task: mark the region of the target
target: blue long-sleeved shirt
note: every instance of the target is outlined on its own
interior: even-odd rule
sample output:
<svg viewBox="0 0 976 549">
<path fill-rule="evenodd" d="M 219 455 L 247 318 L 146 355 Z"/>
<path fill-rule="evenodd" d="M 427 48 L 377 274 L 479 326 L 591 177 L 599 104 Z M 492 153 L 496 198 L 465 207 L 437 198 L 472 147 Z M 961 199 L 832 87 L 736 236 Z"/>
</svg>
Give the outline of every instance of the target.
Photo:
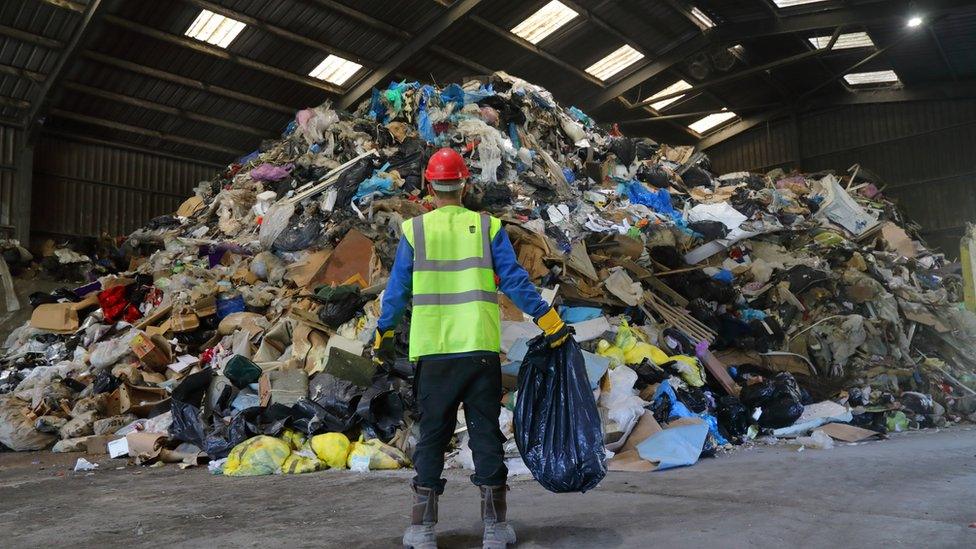
<svg viewBox="0 0 976 549">
<path fill-rule="evenodd" d="M 499 288 L 520 310 L 536 319 L 546 313 L 550 307 L 542 298 L 530 279 L 526 270 L 518 263 L 514 249 L 505 229 L 501 227 L 491 242 L 493 269 L 500 279 Z M 412 294 L 413 248 L 405 238 L 400 239 L 390 276 L 381 305 L 381 315 L 378 321 L 378 328 L 382 332 L 392 329 L 397 325 Z"/>
</svg>

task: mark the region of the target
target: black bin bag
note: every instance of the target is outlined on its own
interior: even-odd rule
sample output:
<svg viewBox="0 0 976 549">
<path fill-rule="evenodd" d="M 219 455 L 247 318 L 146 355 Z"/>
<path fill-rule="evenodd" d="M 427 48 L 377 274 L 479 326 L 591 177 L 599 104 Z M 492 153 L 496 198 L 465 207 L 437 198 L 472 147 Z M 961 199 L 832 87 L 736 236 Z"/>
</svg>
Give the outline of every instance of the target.
<svg viewBox="0 0 976 549">
<path fill-rule="evenodd" d="M 551 350 L 545 337 L 540 335 L 529 342 L 529 350 L 523 361 L 518 377 L 518 393 L 514 418 L 515 439 L 522 458 L 534 477 L 545 488 L 554 493 L 585 492 L 595 487 L 606 476 L 607 468 L 601 420 L 585 369 L 584 360 L 578 343 L 572 338 L 559 348 Z"/>
</svg>

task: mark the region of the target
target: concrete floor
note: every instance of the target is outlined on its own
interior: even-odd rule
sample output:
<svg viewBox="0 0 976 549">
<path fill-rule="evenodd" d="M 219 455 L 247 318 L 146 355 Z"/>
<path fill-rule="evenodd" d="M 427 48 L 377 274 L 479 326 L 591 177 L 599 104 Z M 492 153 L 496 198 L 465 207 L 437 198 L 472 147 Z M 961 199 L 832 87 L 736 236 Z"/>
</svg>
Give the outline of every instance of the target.
<svg viewBox="0 0 976 549">
<path fill-rule="evenodd" d="M 513 479 L 509 511 L 524 547 L 722 547 L 976 547 L 976 428 L 959 427 L 946 431 L 899 434 L 886 441 L 800 452 L 788 446 L 760 447 L 702 461 L 694 467 L 657 473 L 611 473 L 596 490 L 586 494 L 551 495 L 529 478 Z M 203 469 L 182 471 L 171 465 L 159 468 L 136 467 L 121 460 L 100 459 L 101 466 L 95 473 L 74 473 L 69 470 L 78 455 L 0 453 L 0 547 L 167 547 L 395 547 L 407 518 L 407 471 L 361 474 L 329 471 L 305 475 L 244 478 L 212 477 Z M 477 494 L 459 471 L 451 471 L 447 494 L 441 499 L 441 547 L 480 547 Z"/>
</svg>

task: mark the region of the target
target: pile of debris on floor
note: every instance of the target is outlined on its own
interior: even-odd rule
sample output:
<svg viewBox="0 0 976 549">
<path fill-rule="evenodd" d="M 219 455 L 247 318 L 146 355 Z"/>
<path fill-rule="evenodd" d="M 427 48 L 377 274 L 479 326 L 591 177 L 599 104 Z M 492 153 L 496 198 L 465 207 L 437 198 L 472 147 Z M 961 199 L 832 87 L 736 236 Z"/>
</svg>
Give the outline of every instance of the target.
<svg viewBox="0 0 976 549">
<path fill-rule="evenodd" d="M 278 141 L 268 142 L 196 189 L 174 214 L 153 219 L 121 247 L 128 270 L 91 279 L 83 286 L 32 296 L 33 318 L 8 337 L 0 364 L 0 443 L 14 450 L 81 451 L 192 465 L 210 460 L 212 470 L 232 475 L 311 471 L 326 467 L 364 469 L 405 467 L 416 439 L 406 338 L 409 314 L 397 331 L 400 360 L 375 365 L 368 352 L 402 221 L 433 208 L 420 174 L 436 147 L 453 146 L 469 161 L 473 175 L 466 205 L 501 217 L 523 264 L 543 294 L 575 328 L 603 417 L 611 469 L 650 470 L 687 465 L 720 449 L 777 436 L 820 448 L 895 431 L 976 419 L 976 317 L 964 305 L 961 267 L 925 247 L 870 174 L 709 173 L 708 158 L 686 147 L 671 147 L 602 128 L 577 108 L 564 109 L 542 88 L 500 73 L 446 88 L 400 82 L 375 92 L 355 113 L 336 112 L 328 104 L 299 112 Z M 502 296 L 505 403 L 500 419 L 512 472 L 524 472 L 513 439 L 514 382 L 528 342 L 539 330 Z M 450 463 L 471 467 L 462 418 Z"/>
</svg>

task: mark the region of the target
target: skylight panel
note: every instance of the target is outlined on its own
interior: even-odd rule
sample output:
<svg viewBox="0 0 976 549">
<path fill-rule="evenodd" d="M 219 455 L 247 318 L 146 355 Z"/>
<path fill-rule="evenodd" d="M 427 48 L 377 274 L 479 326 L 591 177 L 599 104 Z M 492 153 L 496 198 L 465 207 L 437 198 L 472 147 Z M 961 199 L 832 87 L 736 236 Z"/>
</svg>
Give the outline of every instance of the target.
<svg viewBox="0 0 976 549">
<path fill-rule="evenodd" d="M 697 20 L 699 24 L 703 29 L 714 28 L 716 25 L 713 20 L 709 17 L 701 10 L 697 7 L 692 7 L 690 11 L 692 16 Z"/>
<path fill-rule="evenodd" d="M 648 101 L 684 90 L 691 88 L 692 86 L 684 80 L 680 80 L 644 100 Z M 685 97 L 685 94 L 684 94 L 653 103 L 650 106 L 654 109 L 659 111 L 671 104 Z"/>
<path fill-rule="evenodd" d="M 578 16 L 577 12 L 556 0 L 552 0 L 511 30 L 512 33 L 532 43 L 536 44 L 564 25 Z"/>
<path fill-rule="evenodd" d="M 876 71 L 856 73 L 851 73 L 844 76 L 844 79 L 849 85 L 856 86 L 878 84 L 889 84 L 899 82 L 899 76 L 892 70 L 884 70 L 882 71 Z"/>
<path fill-rule="evenodd" d="M 185 32 L 186 36 L 212 44 L 225 49 L 240 33 L 246 27 L 245 23 L 226 17 L 204 9 L 197 17 Z"/>
<path fill-rule="evenodd" d="M 850 49 L 857 48 L 874 47 L 875 45 L 869 35 L 865 32 L 849 33 L 841 34 L 835 44 L 833 49 Z M 831 36 L 818 36 L 809 38 L 810 43 L 818 49 L 824 49 L 830 44 Z"/>
<path fill-rule="evenodd" d="M 827 0 L 773 0 L 774 4 L 779 8 L 786 8 L 804 5 L 808 4 L 819 3 L 826 1 Z"/>
<path fill-rule="evenodd" d="M 309 73 L 311 77 L 338 85 L 342 85 L 362 67 L 362 65 L 335 55 L 330 54 L 317 66 Z"/>
<path fill-rule="evenodd" d="M 716 113 L 708 115 L 689 125 L 688 127 L 699 134 L 703 134 L 716 127 L 732 119 L 737 117 L 737 114 L 731 111 L 723 111 L 725 112 Z"/>
<path fill-rule="evenodd" d="M 606 80 L 613 76 L 644 57 L 644 55 L 628 45 L 624 45 L 584 70 L 588 73 L 602 80 Z"/>
</svg>

